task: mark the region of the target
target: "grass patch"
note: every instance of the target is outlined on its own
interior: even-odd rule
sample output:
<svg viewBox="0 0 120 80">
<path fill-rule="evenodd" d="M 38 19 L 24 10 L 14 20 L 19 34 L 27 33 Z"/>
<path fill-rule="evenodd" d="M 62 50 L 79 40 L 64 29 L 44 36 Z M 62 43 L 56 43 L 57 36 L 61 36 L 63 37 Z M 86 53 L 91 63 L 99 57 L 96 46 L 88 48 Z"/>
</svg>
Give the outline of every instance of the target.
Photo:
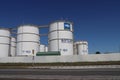
<svg viewBox="0 0 120 80">
<path fill-rule="evenodd" d="M 84 66 L 97 65 L 120 65 L 120 61 L 109 61 L 107 62 L 78 62 L 64 63 L 33 63 L 35 64 L 31 63 L 0 63 L 0 68 L 26 68 L 34 65 L 35 66 Z"/>
</svg>

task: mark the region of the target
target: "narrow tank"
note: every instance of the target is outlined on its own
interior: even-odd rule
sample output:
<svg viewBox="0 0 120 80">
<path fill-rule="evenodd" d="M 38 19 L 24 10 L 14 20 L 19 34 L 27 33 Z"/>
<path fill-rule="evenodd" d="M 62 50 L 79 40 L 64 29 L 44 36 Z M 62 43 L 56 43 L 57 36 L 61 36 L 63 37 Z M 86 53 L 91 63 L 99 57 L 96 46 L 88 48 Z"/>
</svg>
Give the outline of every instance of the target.
<svg viewBox="0 0 120 80">
<path fill-rule="evenodd" d="M 49 47 L 45 46 L 45 52 L 48 52 L 48 48 Z"/>
<path fill-rule="evenodd" d="M 10 50 L 10 56 L 16 56 L 16 38 L 15 37 L 11 37 L 11 41 Z"/>
<path fill-rule="evenodd" d="M 73 25 L 72 22 L 61 20 L 60 21 L 56 21 L 51 23 L 49 27 L 49 32 L 48 37 L 49 41 L 48 39 L 49 43 L 49 45 L 48 50 L 51 51 L 60 51 L 61 55 L 73 55 L 73 27 L 72 29 Z"/>
<path fill-rule="evenodd" d="M 45 46 L 46 45 L 40 44 L 40 52 L 45 52 Z"/>
<path fill-rule="evenodd" d="M 0 29 L 0 57 L 8 57 L 8 55 L 10 51 L 10 30 L 9 29 L 1 28 Z"/>
<path fill-rule="evenodd" d="M 17 36 L 17 56 L 22 56 L 26 55 L 29 56 L 33 56 L 34 55 L 35 56 L 38 51 L 39 53 L 39 42 L 40 44 L 39 40 L 40 42 L 39 32 L 39 28 L 37 26 L 29 25 L 22 25 L 24 26 L 20 26 L 18 27 Z"/>
</svg>

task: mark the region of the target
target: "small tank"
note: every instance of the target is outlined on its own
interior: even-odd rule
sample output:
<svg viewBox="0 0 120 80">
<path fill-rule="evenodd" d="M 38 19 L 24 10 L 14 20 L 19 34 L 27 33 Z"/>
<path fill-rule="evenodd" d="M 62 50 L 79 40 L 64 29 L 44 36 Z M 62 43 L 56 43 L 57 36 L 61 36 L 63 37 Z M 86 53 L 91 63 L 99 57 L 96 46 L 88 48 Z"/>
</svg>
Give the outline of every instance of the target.
<svg viewBox="0 0 120 80">
<path fill-rule="evenodd" d="M 16 57 L 16 38 L 15 37 L 11 37 L 11 41 L 10 50 L 10 56 L 14 57 L 15 55 Z"/>
<path fill-rule="evenodd" d="M 88 54 L 88 42 L 86 41 L 78 41 L 74 43 L 74 54 L 83 55 Z"/>
<path fill-rule="evenodd" d="M 46 45 L 40 44 L 40 52 L 45 52 L 45 46 Z"/>
</svg>

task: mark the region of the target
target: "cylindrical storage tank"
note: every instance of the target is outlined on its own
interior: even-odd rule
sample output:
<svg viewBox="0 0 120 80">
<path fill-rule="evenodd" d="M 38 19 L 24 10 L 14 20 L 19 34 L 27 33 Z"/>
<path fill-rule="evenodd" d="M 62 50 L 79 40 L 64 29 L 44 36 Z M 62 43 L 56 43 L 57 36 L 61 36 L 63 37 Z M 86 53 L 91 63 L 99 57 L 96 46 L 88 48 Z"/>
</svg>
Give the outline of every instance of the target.
<svg viewBox="0 0 120 80">
<path fill-rule="evenodd" d="M 11 37 L 11 43 L 10 47 L 11 45 L 10 50 L 10 56 L 15 56 L 16 54 L 16 38 L 15 37 Z"/>
<path fill-rule="evenodd" d="M 79 41 L 77 43 L 76 41 L 77 54 L 80 55 L 78 54 L 83 55 L 88 54 L 88 42 L 86 41 Z"/>
<path fill-rule="evenodd" d="M 48 48 L 49 47 L 45 46 L 45 52 L 48 52 Z"/>
<path fill-rule="evenodd" d="M 45 45 L 40 44 L 40 52 L 45 52 Z"/>
<path fill-rule="evenodd" d="M 73 31 L 72 27 L 73 27 L 72 23 L 68 21 L 56 21 L 52 23 L 51 23 L 49 27 L 49 36 L 48 34 L 49 41 L 48 39 L 49 43 L 49 47 L 48 50 L 51 51 L 60 51 L 61 55 L 73 55 Z"/>
<path fill-rule="evenodd" d="M 10 30 L 9 29 L 1 28 L 0 29 L 0 57 L 8 57 L 8 55 L 10 51 Z"/>
<path fill-rule="evenodd" d="M 77 45 L 74 41 L 73 46 L 73 53 L 74 55 L 78 55 L 78 52 Z"/>
<path fill-rule="evenodd" d="M 39 40 L 40 42 L 39 32 L 39 28 L 36 26 L 28 25 L 25 25 L 18 27 L 17 38 L 17 56 L 25 56 L 23 55 L 29 56 L 33 56 L 34 55 L 35 56 L 38 51 L 39 53 L 39 42 L 40 44 Z"/>
</svg>

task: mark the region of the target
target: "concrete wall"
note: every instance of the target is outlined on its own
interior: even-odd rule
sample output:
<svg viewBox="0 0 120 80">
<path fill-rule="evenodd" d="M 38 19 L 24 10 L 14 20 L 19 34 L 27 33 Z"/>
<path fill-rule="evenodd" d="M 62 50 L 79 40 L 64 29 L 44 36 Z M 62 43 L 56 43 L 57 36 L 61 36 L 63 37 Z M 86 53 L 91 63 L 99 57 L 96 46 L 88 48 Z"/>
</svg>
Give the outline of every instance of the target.
<svg viewBox="0 0 120 80">
<path fill-rule="evenodd" d="M 38 56 L 34 57 L 34 60 L 32 56 L 26 57 L 8 57 L 0 58 L 0 63 L 33 63 L 31 62 L 38 63 L 45 63 L 60 62 L 90 62 L 105 61 L 120 61 L 120 53 L 113 53 L 109 54 L 96 54 L 82 55 L 76 55 L 70 56 L 72 55 L 68 56 Z"/>
</svg>

